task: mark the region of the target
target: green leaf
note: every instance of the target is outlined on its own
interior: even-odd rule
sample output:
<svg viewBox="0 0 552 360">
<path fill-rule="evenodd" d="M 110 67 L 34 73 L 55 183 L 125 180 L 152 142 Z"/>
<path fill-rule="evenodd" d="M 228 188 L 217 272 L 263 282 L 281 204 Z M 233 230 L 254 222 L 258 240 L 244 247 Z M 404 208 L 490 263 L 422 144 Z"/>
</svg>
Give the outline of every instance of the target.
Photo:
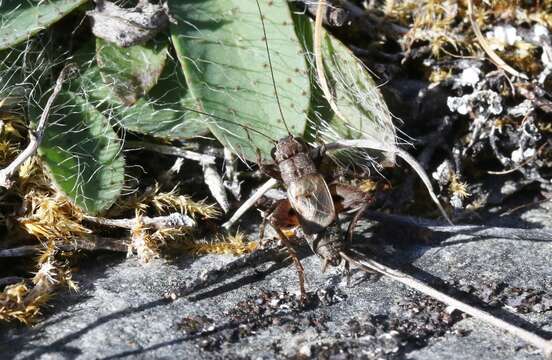
<svg viewBox="0 0 552 360">
<path fill-rule="evenodd" d="M 204 0 L 191 2 L 169 1 L 170 12 L 179 23 L 171 25 L 172 39 L 192 94 L 201 110 L 213 115 L 208 120 L 208 125 L 213 134 L 226 146 L 240 156 L 254 161 L 257 148 L 264 158 L 270 158 L 270 151 L 274 145 L 274 141 L 288 134 L 280 115 L 273 87 L 260 16 L 255 2 L 250 0 Z M 274 75 L 285 121 L 292 134 L 300 136 L 304 133 L 310 97 L 310 87 L 306 61 L 301 44 L 295 32 L 290 9 L 284 0 L 260 1 L 265 22 Z"/>
<path fill-rule="evenodd" d="M 124 106 L 114 94 L 111 88 L 104 83 L 100 75 L 100 71 L 95 60 L 93 46 L 86 46 L 74 55 L 82 71 L 79 77 L 73 81 L 72 88 L 77 92 L 82 92 L 92 104 L 103 111 L 108 112 L 119 125 L 131 131 L 169 140 L 183 140 L 206 134 L 209 130 L 200 115 L 188 109 L 195 105 L 190 95 L 180 66 L 176 60 L 168 59 L 158 82 L 148 93 L 131 106 Z"/>
<path fill-rule="evenodd" d="M 55 112 L 51 114 L 42 142 L 39 148 L 39 152 L 50 172 L 53 180 L 57 188 L 64 193 L 78 206 L 89 213 L 95 214 L 110 207 L 121 193 L 124 179 L 124 159 L 121 152 L 122 145 L 120 140 L 105 117 L 80 96 L 68 91 L 64 91 L 57 97 Z"/>
<path fill-rule="evenodd" d="M 17 44 L 24 41 L 41 30 L 43 30 L 59 20 L 79 6 L 89 1 L 87 0 L 69 0 L 27 1 L 6 0 L 0 2 L 0 50 L 12 47 Z"/>
<path fill-rule="evenodd" d="M 148 93 L 158 81 L 166 62 L 167 56 L 167 39 L 165 38 L 161 41 L 151 41 L 143 45 L 136 45 L 123 48 L 99 38 L 96 41 L 96 56 L 101 75 L 105 83 L 112 89 L 115 94 L 125 105 L 129 106 Z"/>
<path fill-rule="evenodd" d="M 343 138 L 354 139 L 367 138 L 376 139 L 385 144 L 396 145 L 396 134 L 391 115 L 382 95 L 368 70 L 360 60 L 356 58 L 348 48 L 339 41 L 325 33 L 321 43 L 326 75 L 333 94 L 335 102 L 344 119 L 340 119 L 335 114 L 329 122 L 333 129 Z"/>
</svg>

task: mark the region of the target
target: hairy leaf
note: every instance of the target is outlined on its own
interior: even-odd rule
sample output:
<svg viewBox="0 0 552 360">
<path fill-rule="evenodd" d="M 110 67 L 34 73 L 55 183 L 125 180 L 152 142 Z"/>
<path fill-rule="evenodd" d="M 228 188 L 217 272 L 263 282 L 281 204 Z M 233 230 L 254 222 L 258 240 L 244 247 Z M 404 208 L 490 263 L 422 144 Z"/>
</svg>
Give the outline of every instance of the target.
<svg viewBox="0 0 552 360">
<path fill-rule="evenodd" d="M 0 1 L 0 50 L 12 47 L 17 44 L 24 41 L 41 30 L 45 29 L 65 16 L 79 6 L 87 2 L 87 0 L 71 0 L 23 1 L 10 0 L 6 1 Z"/>
<path fill-rule="evenodd" d="M 57 97 L 55 110 L 51 115 L 43 140 L 39 148 L 39 152 L 50 172 L 53 180 L 58 189 L 64 193 L 77 205 L 87 212 L 94 214 L 106 209 L 112 205 L 119 195 L 122 189 L 124 178 L 124 159 L 121 152 L 121 142 L 106 118 L 91 105 L 81 97 L 69 91 L 64 91 Z"/>
<path fill-rule="evenodd" d="M 361 61 L 354 56 L 350 50 L 339 41 L 324 33 L 322 44 L 322 51 L 326 75 L 333 91 L 335 102 L 344 119 L 339 119 L 335 114 L 330 123 L 340 136 L 351 139 L 372 138 L 390 146 L 396 144 L 396 134 L 391 115 L 380 91 L 368 70 Z"/>
<path fill-rule="evenodd" d="M 268 158 L 275 140 L 288 134 L 280 115 L 271 76 L 265 41 L 269 44 L 275 80 L 285 121 L 292 134 L 300 136 L 304 133 L 310 97 L 309 77 L 302 47 L 296 33 L 287 1 L 260 1 L 268 38 L 263 35 L 261 19 L 255 2 L 248 0 L 205 0 L 192 2 L 170 2 L 170 11 L 179 24 L 171 26 L 172 39 L 185 73 L 190 89 L 199 109 L 213 115 L 207 119 L 210 130 L 223 144 L 241 156 L 253 161 L 257 148 L 264 158 Z"/>
<path fill-rule="evenodd" d="M 182 140 L 205 134 L 208 130 L 204 121 L 198 113 L 188 110 L 194 106 L 194 101 L 189 94 L 182 70 L 179 64 L 173 59 L 168 59 L 166 64 L 157 84 L 144 96 L 131 106 L 123 105 L 114 94 L 112 89 L 103 82 L 94 55 L 94 49 L 84 48 L 76 55 L 76 59 L 82 70 L 81 75 L 73 83 L 73 87 L 76 91 L 84 93 L 90 102 L 103 111 L 109 112 L 115 121 L 121 126 L 128 130 L 160 138 L 172 140 Z"/>
<path fill-rule="evenodd" d="M 123 104 L 129 106 L 134 104 L 140 98 L 149 92 L 158 81 L 164 67 L 167 56 L 167 41 L 151 41 L 143 45 L 136 45 L 124 48 L 118 46 L 114 44 L 98 38 L 96 41 L 96 56 L 101 75 L 104 81 L 113 91 Z"/>
</svg>

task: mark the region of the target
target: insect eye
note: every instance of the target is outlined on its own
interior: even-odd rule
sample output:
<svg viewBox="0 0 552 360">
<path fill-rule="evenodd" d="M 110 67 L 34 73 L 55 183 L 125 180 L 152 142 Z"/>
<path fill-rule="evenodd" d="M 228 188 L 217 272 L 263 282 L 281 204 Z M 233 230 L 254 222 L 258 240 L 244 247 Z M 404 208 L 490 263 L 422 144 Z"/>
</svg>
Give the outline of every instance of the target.
<svg viewBox="0 0 552 360">
<path fill-rule="evenodd" d="M 275 158 L 276 151 L 276 147 L 273 147 L 271 151 L 271 156 L 273 160 L 277 160 Z"/>
</svg>

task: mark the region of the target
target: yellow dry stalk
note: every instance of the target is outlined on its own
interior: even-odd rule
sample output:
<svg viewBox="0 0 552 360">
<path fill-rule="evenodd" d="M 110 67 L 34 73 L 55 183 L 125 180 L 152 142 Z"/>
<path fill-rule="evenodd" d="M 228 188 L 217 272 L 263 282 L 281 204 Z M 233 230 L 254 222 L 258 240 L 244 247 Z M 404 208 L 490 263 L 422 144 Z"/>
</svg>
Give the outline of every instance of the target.
<svg viewBox="0 0 552 360">
<path fill-rule="evenodd" d="M 143 213 L 148 209 L 154 194 L 158 187 L 156 183 L 154 190 L 148 190 L 141 192 L 135 192 L 129 195 L 119 197 L 116 201 L 113 207 L 110 212 L 110 215 L 118 215 L 127 212 L 131 210 L 135 211 L 139 211 Z"/>
<path fill-rule="evenodd" d="M 467 184 L 459 180 L 456 174 L 452 174 L 451 181 L 449 187 L 450 192 L 455 195 L 460 199 L 464 199 L 470 196 L 471 195 L 467 189 Z"/>
<path fill-rule="evenodd" d="M 7 286 L 0 294 L 0 321 L 8 322 L 16 320 L 27 325 L 32 324 L 40 314 L 41 307 L 48 301 L 57 287 L 63 284 L 74 290 L 78 289 L 77 285 L 72 279 L 72 275 L 66 264 L 61 265 L 53 260 L 53 257 L 48 257 L 43 263 L 39 264 L 39 268 L 32 280 L 33 286 L 29 288 L 25 282 L 21 282 Z"/>
<path fill-rule="evenodd" d="M 159 247 L 159 239 L 152 237 L 150 229 L 144 226 L 142 219 L 142 212 L 139 210 L 135 210 L 136 224 L 131 230 L 131 240 L 128 246 L 127 256 L 132 256 L 135 252 L 141 262 L 146 263 L 155 258 L 158 258 L 160 254 Z"/>
<path fill-rule="evenodd" d="M 68 241 L 74 238 L 81 237 L 93 232 L 81 224 L 83 213 L 76 207 L 64 196 L 60 194 L 51 195 L 44 193 L 31 191 L 25 195 L 24 202 L 28 204 L 28 213 L 24 216 L 18 219 L 20 225 L 26 232 L 43 240 L 55 240 Z"/>
<path fill-rule="evenodd" d="M 189 228 L 181 227 L 174 228 L 167 228 L 159 229 L 152 233 L 151 236 L 154 240 L 156 240 L 159 246 L 167 246 L 167 240 L 174 241 L 178 240 L 184 236 L 188 236 L 191 232 Z"/>
<path fill-rule="evenodd" d="M 156 192 L 153 196 L 151 203 L 158 213 L 162 214 L 171 211 L 178 211 L 194 218 L 199 216 L 205 219 L 214 218 L 218 216 L 220 212 L 214 204 L 207 204 L 204 200 L 200 201 L 194 201 L 190 196 L 177 194 L 177 188 L 175 187 L 169 192 Z"/>
<path fill-rule="evenodd" d="M 259 246 L 256 242 L 248 240 L 246 234 L 238 230 L 233 234 L 220 235 L 213 241 L 199 241 L 195 242 L 191 240 L 185 242 L 183 246 L 185 250 L 195 255 L 218 254 L 228 254 L 237 256 L 253 252 Z"/>
<path fill-rule="evenodd" d="M 23 148 L 22 141 L 26 138 L 20 134 L 25 131 L 26 127 L 24 120 L 19 116 L 8 113 L 0 112 L 0 120 L 2 124 L 0 128 L 0 166 L 7 166 L 20 152 Z"/>
<path fill-rule="evenodd" d="M 35 300 L 29 304 L 25 304 L 24 300 L 25 296 L 29 293 L 29 289 L 24 282 L 22 282 L 11 285 L 5 287 L 4 291 L 0 293 L 0 322 L 8 322 L 16 320 L 29 326 L 35 318 L 40 314 L 40 306 L 44 304 L 47 300 L 47 297 L 43 297 L 35 298 Z"/>
<path fill-rule="evenodd" d="M 19 168 L 19 178 L 16 184 L 18 193 L 22 194 L 26 194 L 30 192 L 39 192 L 50 193 L 52 194 L 56 192 L 52 187 L 51 182 L 45 172 L 42 164 L 38 156 L 33 156 L 26 160 Z"/>
<path fill-rule="evenodd" d="M 190 196 L 178 194 L 178 187 L 173 188 L 170 192 L 161 192 L 159 184 L 156 183 L 153 188 L 138 195 L 135 194 L 117 201 L 115 208 L 121 210 L 137 210 L 144 212 L 152 206 L 158 215 L 163 215 L 171 211 L 178 211 L 194 218 L 198 216 L 205 219 L 214 218 L 221 214 L 214 204 L 208 204 L 203 201 L 194 201 Z"/>
<path fill-rule="evenodd" d="M 402 1 L 386 0 L 383 6 L 383 10 L 386 16 L 395 20 L 402 24 L 407 24 L 411 22 L 413 14 L 420 4 L 413 1 Z"/>
<path fill-rule="evenodd" d="M 6 166 L 14 160 L 17 155 L 20 151 L 19 145 L 9 140 L 4 139 L 0 139 L 0 166 Z"/>
<path fill-rule="evenodd" d="M 448 79 L 452 76 L 452 71 L 449 69 L 442 68 L 438 68 L 430 73 L 428 80 L 432 83 L 434 84 L 438 84 Z"/>
</svg>

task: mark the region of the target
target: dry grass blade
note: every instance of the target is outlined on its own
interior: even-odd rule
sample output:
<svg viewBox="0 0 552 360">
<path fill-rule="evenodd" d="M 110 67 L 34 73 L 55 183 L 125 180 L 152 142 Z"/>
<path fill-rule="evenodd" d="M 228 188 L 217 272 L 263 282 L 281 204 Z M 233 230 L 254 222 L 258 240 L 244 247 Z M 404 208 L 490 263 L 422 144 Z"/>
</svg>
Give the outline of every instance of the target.
<svg viewBox="0 0 552 360">
<path fill-rule="evenodd" d="M 494 64 L 499 68 L 509 73 L 514 76 L 527 80 L 529 78 L 524 74 L 519 72 L 509 65 L 503 60 L 498 55 L 489 45 L 487 41 L 483 35 L 474 17 L 474 10 L 473 0 L 468 0 L 468 15 L 470 23 L 478 41 L 485 52 L 489 57 Z"/>
<path fill-rule="evenodd" d="M 273 187 L 277 185 L 278 181 L 272 178 L 266 182 L 258 188 L 252 196 L 240 206 L 240 207 L 229 220 L 222 225 L 223 228 L 228 229 L 233 226 L 234 223 L 250 208 L 254 205 L 256 201 L 262 197 L 264 193 Z"/>
</svg>

